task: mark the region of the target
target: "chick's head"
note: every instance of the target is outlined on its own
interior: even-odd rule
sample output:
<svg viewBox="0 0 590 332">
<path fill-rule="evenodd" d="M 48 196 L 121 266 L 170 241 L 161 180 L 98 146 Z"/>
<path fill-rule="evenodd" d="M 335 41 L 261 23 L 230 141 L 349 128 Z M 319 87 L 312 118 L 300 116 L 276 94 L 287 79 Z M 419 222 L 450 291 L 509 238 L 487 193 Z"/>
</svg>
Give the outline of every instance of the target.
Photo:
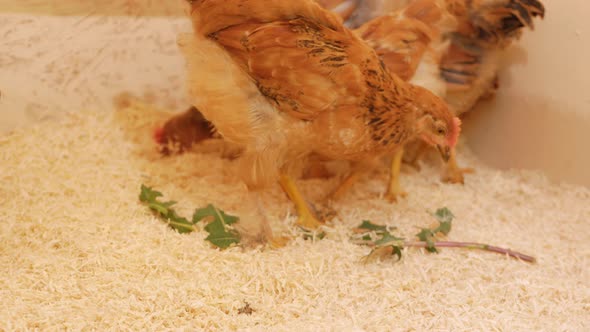
<svg viewBox="0 0 590 332">
<path fill-rule="evenodd" d="M 430 145 L 436 147 L 445 161 L 448 161 L 451 155 L 451 151 L 457 143 L 461 128 L 461 120 L 454 115 L 445 101 L 428 90 L 418 86 L 412 86 L 414 102 L 418 110 L 419 115 L 416 122 L 416 133 L 421 139 Z"/>
</svg>

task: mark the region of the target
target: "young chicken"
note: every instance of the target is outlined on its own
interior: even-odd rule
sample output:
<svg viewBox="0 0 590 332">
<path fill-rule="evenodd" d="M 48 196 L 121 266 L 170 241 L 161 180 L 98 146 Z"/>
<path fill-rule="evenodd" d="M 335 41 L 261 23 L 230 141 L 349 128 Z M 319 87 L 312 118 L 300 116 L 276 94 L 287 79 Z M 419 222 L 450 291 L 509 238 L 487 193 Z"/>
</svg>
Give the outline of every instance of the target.
<svg viewBox="0 0 590 332">
<path fill-rule="evenodd" d="M 492 95 L 498 86 L 497 77 L 500 53 L 522 34 L 523 27 L 533 28 L 533 18 L 537 16 L 544 17 L 544 6 L 536 0 L 399 0 L 363 2 L 351 20 L 358 22 L 366 18 L 376 16 L 380 11 L 396 8 L 400 9 L 368 21 L 356 30 L 369 44 L 375 48 L 390 70 L 413 83 L 424 87 L 445 99 L 457 116 L 471 110 L 479 100 Z M 472 170 L 458 168 L 454 150 L 442 176 L 444 181 L 463 184 L 463 174 Z M 416 160 L 424 150 L 421 142 L 410 144 L 410 149 L 419 151 L 415 156 Z M 399 188 L 398 184 L 390 184 L 390 188 Z"/>
<path fill-rule="evenodd" d="M 524 28 L 534 29 L 533 18 L 538 17 L 544 18 L 545 10 L 541 2 L 534 0 L 484 0 L 476 1 L 454 0 L 446 0 L 447 10 L 457 18 L 459 24 L 456 30 L 450 36 L 451 45 L 442 58 L 441 65 L 441 75 L 447 84 L 447 91 L 445 99 L 458 117 L 470 110 L 482 99 L 492 96 L 498 88 L 498 75 L 501 53 L 521 36 Z M 453 150 L 450 161 L 447 165 L 443 179 L 450 182 L 463 183 L 463 170 L 458 167 Z"/>
<path fill-rule="evenodd" d="M 353 31 L 375 49 L 387 68 L 402 79 L 416 85 L 422 86 L 439 96 L 446 96 L 446 83 L 441 76 L 439 69 L 442 55 L 448 50 L 449 42 L 445 40 L 444 36 L 457 28 L 457 23 L 454 17 L 448 13 L 443 6 L 436 0 L 414 0 L 404 7 L 372 20 Z M 399 196 L 405 195 L 399 184 L 399 175 L 404 149 L 398 149 L 393 157 L 389 184 L 385 196 L 389 200 L 396 201 Z M 343 196 L 360 174 L 346 179 L 343 184 L 333 192 L 329 199 L 336 200 Z"/>
<path fill-rule="evenodd" d="M 302 0 L 294 2 L 249 0 L 198 0 L 190 2 L 194 34 L 179 36 L 179 45 L 186 59 L 190 100 L 228 141 L 242 146 L 244 151 L 240 159 L 242 177 L 252 190 L 277 180 L 295 205 L 298 215 L 298 225 L 307 228 L 316 228 L 321 224 L 297 188 L 289 172 L 293 163 L 313 153 L 328 159 L 349 160 L 361 167 L 371 165 L 382 155 L 396 151 L 411 139 L 419 138 L 438 148 L 446 160 L 459 137 L 460 122 L 451 112 L 444 101 L 424 88 L 407 83 L 389 72 L 374 50 L 356 35 L 344 27 L 340 18 L 324 9 L 312 0 Z"/>
<path fill-rule="evenodd" d="M 161 152 L 165 155 L 171 154 L 172 150 L 176 152 L 183 152 L 188 149 L 194 144 L 213 137 L 214 129 L 211 123 L 194 107 L 190 107 L 188 110 L 169 119 L 162 127 L 158 128 L 154 131 L 154 139 L 161 147 Z"/>
</svg>

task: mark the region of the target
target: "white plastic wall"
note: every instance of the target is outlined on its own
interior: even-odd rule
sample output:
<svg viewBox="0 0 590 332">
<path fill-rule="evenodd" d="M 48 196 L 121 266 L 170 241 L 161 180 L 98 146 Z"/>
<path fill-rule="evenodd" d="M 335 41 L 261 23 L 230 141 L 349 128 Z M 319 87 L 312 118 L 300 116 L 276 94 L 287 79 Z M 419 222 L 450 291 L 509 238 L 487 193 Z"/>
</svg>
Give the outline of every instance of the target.
<svg viewBox="0 0 590 332">
<path fill-rule="evenodd" d="M 590 186 L 590 20 L 590 2 L 583 0 L 543 0 L 547 13 L 545 19 L 536 23 L 535 32 L 526 33 L 517 47 L 508 52 L 506 59 L 507 66 L 500 74 L 500 89 L 495 99 L 484 103 L 468 116 L 465 127 L 468 145 L 484 160 L 491 165 L 502 168 L 542 169 L 551 179 Z"/>
</svg>

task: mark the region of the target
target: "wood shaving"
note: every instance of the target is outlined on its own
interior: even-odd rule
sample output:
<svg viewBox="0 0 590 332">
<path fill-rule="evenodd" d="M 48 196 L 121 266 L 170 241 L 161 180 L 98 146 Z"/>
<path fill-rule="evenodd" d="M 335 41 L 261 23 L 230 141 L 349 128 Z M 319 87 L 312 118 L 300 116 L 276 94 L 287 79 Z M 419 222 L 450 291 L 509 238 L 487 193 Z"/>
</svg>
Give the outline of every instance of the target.
<svg viewBox="0 0 590 332">
<path fill-rule="evenodd" d="M 178 200 L 178 212 L 189 216 L 194 207 L 212 203 L 230 213 L 240 210 L 249 193 L 232 174 L 232 163 L 211 150 L 163 158 L 157 154 L 148 129 L 163 116 L 161 112 L 133 102 L 119 113 L 80 112 L 62 119 L 18 130 L 2 139 L 0 146 L 0 285 L 1 293 L 0 320 L 4 330 L 40 329 L 153 330 L 169 329 L 336 330 L 377 330 L 386 326 L 396 330 L 514 330 L 581 331 L 590 329 L 588 315 L 590 309 L 588 223 L 590 215 L 590 191 L 582 187 L 553 185 L 537 173 L 515 171 L 505 172 L 487 168 L 463 148 L 460 154 L 463 164 L 475 167 L 478 173 L 468 176 L 465 186 L 440 184 L 438 167 L 426 164 L 419 173 L 407 169 L 401 181 L 410 196 L 394 205 L 378 197 L 386 182 L 386 169 L 360 183 L 348 197 L 335 206 L 340 215 L 327 230 L 327 239 L 314 243 L 300 239 L 279 250 L 244 249 L 214 250 L 204 241 L 205 231 L 182 235 L 173 232 L 138 202 L 139 187 L 143 182 L 159 189 L 171 199 Z M 438 256 L 407 249 L 401 262 L 386 261 L 364 264 L 360 260 L 370 249 L 350 243 L 351 230 L 363 219 L 399 226 L 400 234 L 413 235 L 417 226 L 432 222 L 426 211 L 447 205 L 456 216 L 450 239 L 486 242 L 534 253 L 540 261 L 534 266 L 501 256 L 477 252 L 442 249 Z M 277 185 L 262 194 L 264 209 L 276 232 L 290 232 L 293 220 L 291 205 Z M 301 180 L 301 187 L 313 201 L 320 198 L 336 185 L 336 180 Z M 256 311 L 256 315 L 238 315 L 246 300 Z"/>
</svg>

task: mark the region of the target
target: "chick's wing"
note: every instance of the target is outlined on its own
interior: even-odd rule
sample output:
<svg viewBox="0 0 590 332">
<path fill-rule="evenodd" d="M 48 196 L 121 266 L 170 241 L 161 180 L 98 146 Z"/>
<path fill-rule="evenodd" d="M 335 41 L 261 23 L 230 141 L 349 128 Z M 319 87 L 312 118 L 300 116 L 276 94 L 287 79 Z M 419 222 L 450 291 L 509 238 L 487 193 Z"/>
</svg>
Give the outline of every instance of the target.
<svg viewBox="0 0 590 332">
<path fill-rule="evenodd" d="M 335 30 L 323 25 L 316 24 L 305 18 L 265 23 L 243 24 L 231 27 L 218 32 L 213 36 L 249 74 L 256 83 L 260 91 L 283 111 L 296 118 L 310 121 L 323 111 L 333 110 L 342 105 L 358 104 L 366 89 L 364 73 L 375 63 L 370 63 L 372 49 L 363 43 L 347 29 Z"/>
</svg>

